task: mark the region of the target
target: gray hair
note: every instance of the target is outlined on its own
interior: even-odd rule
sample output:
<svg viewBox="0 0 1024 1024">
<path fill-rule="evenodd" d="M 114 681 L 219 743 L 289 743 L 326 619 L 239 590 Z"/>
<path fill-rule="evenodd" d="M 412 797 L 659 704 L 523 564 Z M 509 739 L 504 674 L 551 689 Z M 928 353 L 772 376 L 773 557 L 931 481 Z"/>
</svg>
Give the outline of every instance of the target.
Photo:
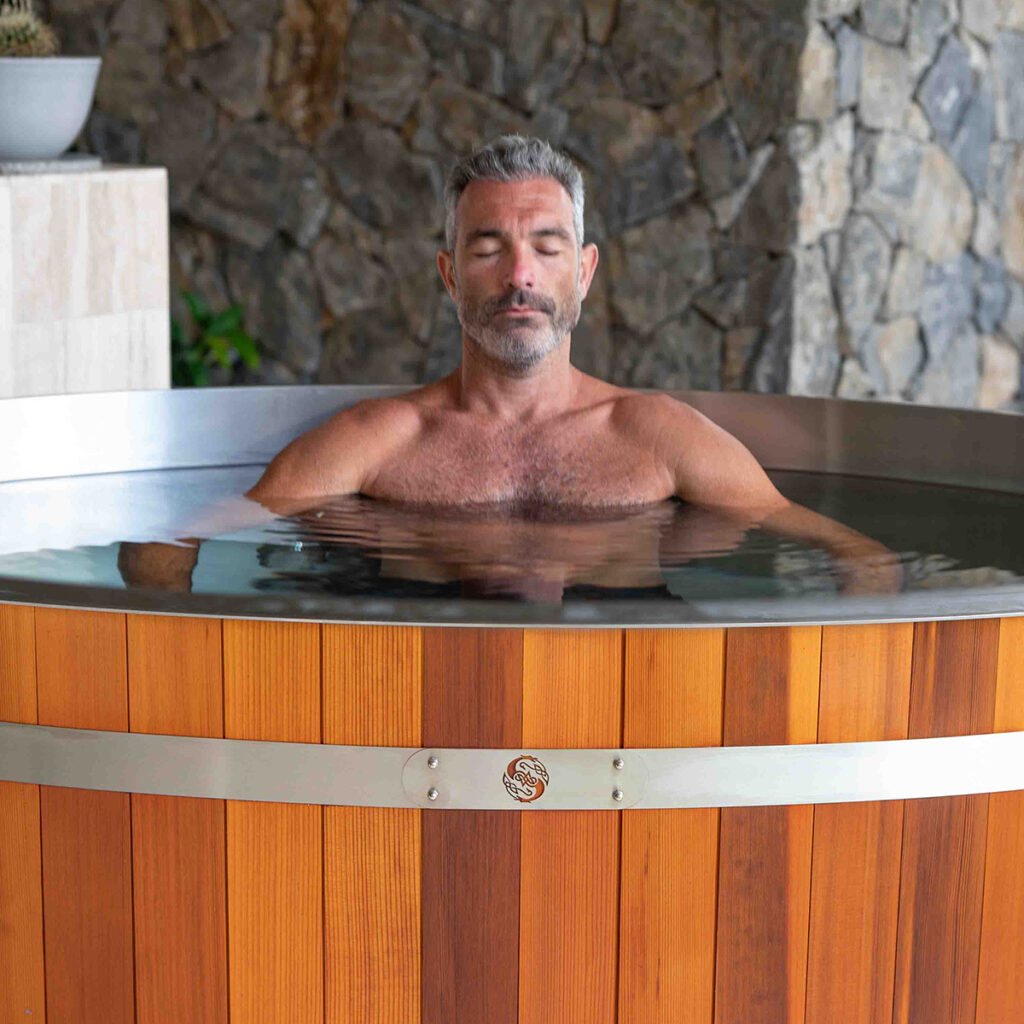
<svg viewBox="0 0 1024 1024">
<path fill-rule="evenodd" d="M 514 135 L 503 135 L 477 150 L 456 164 L 448 176 L 444 193 L 446 245 L 449 251 L 454 251 L 457 230 L 456 209 L 460 196 L 469 183 L 475 180 L 490 180 L 504 182 L 521 181 L 545 177 L 553 179 L 564 187 L 572 203 L 574 227 L 578 245 L 582 247 L 584 238 L 584 184 L 579 168 L 564 154 L 555 150 L 544 139 Z"/>
</svg>

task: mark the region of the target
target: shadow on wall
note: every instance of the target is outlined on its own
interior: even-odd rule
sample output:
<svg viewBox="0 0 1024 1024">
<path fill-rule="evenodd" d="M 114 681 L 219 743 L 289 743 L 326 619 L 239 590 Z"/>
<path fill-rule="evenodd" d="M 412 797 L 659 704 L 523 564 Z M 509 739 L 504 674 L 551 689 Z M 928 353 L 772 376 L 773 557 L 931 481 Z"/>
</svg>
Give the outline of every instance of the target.
<svg viewBox="0 0 1024 1024">
<path fill-rule="evenodd" d="M 1012 87 L 1024 74 L 1024 4 L 1005 0 L 580 0 L 416 0 L 51 0 L 49 13 L 68 51 L 102 49 L 105 67 L 83 145 L 111 161 L 161 163 L 171 171 L 173 282 L 219 306 L 242 303 L 251 331 L 270 349 L 259 379 L 272 382 L 418 383 L 450 371 L 460 358 L 458 326 L 433 264 L 442 235 L 441 190 L 447 167 L 473 146 L 506 130 L 539 134 L 567 150 L 583 167 L 588 188 L 587 232 L 604 256 L 572 345 L 578 367 L 627 385 L 738 389 L 1008 407 L 1019 396 L 1024 335 L 1024 91 Z"/>
</svg>

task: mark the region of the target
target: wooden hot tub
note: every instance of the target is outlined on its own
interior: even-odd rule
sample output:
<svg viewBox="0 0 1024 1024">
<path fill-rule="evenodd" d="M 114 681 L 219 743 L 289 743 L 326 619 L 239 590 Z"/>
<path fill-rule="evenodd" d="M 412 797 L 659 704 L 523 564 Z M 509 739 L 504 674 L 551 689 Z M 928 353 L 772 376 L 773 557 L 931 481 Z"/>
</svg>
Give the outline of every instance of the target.
<svg viewBox="0 0 1024 1024">
<path fill-rule="evenodd" d="M 333 621 L 324 604 L 225 607 L 223 599 L 0 580 L 0 723 L 0 870 L 0 1021 L 416 1024 L 690 1024 L 1014 1022 L 1024 1006 L 1024 625 L 1019 590 L 942 597 L 943 605 L 821 608 L 819 621 L 634 622 L 440 622 L 432 610 Z M 1024 421 L 957 412 L 956 437 L 966 421 L 975 439 L 949 442 L 949 469 L 922 466 L 923 479 L 1024 488 Z M 838 458 L 832 432 L 873 414 L 849 403 L 820 402 L 826 428 L 794 432 L 796 459 Z M 87 436 L 97 406 L 112 395 L 9 401 L 0 416 L 51 418 L 56 400 Z M 162 429 L 153 403 L 214 402 L 215 395 L 116 396 L 127 419 Z M 84 439 L 81 473 L 109 471 L 124 454 Z M 934 438 L 939 411 L 901 408 L 876 415 L 922 419 Z M 749 396 L 720 396 L 729 410 L 773 407 Z M 264 447 L 305 424 L 278 417 Z M 10 456 L 0 456 L 0 481 L 28 475 Z M 148 465 L 188 465 L 152 446 Z M 336 406 L 356 389 L 317 389 Z"/>
</svg>

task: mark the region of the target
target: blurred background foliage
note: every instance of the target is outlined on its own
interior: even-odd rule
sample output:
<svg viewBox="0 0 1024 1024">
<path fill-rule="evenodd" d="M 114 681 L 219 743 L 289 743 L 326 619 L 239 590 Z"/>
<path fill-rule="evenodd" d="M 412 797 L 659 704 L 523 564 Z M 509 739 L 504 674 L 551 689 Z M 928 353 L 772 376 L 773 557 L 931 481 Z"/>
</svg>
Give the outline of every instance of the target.
<svg viewBox="0 0 1024 1024">
<path fill-rule="evenodd" d="M 170 329 L 172 354 L 172 387 L 206 386 L 212 383 L 230 383 L 230 373 L 236 365 L 242 365 L 255 372 L 259 372 L 261 361 L 257 343 L 245 330 L 241 305 L 236 304 L 219 313 L 214 312 L 203 297 L 184 291 L 181 296 L 189 315 L 184 324 L 172 316 Z"/>
</svg>

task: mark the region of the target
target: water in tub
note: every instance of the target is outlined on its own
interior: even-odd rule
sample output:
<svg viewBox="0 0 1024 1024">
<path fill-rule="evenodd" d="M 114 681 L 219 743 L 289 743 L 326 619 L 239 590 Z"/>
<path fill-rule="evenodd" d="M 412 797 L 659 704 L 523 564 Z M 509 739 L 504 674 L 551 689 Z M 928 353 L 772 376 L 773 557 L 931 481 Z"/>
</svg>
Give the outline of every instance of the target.
<svg viewBox="0 0 1024 1024">
<path fill-rule="evenodd" d="M 413 508 L 356 496 L 341 497 L 292 516 L 275 516 L 240 495 L 259 478 L 262 466 L 123 473 L 0 484 L 0 596 L 5 595 L 4 579 L 118 588 L 163 587 L 212 594 L 310 594 L 347 597 L 465 598 L 542 603 L 592 602 L 611 598 L 658 602 L 683 602 L 712 614 L 721 603 L 836 600 L 865 594 L 1020 587 L 1024 580 L 1024 496 L 827 474 L 775 472 L 771 478 L 789 499 L 878 542 L 851 556 L 785 530 L 767 530 L 737 514 L 728 516 L 673 500 L 648 505 L 587 511 L 555 507 Z M 202 538 L 198 550 L 180 542 L 185 536 Z"/>
</svg>

